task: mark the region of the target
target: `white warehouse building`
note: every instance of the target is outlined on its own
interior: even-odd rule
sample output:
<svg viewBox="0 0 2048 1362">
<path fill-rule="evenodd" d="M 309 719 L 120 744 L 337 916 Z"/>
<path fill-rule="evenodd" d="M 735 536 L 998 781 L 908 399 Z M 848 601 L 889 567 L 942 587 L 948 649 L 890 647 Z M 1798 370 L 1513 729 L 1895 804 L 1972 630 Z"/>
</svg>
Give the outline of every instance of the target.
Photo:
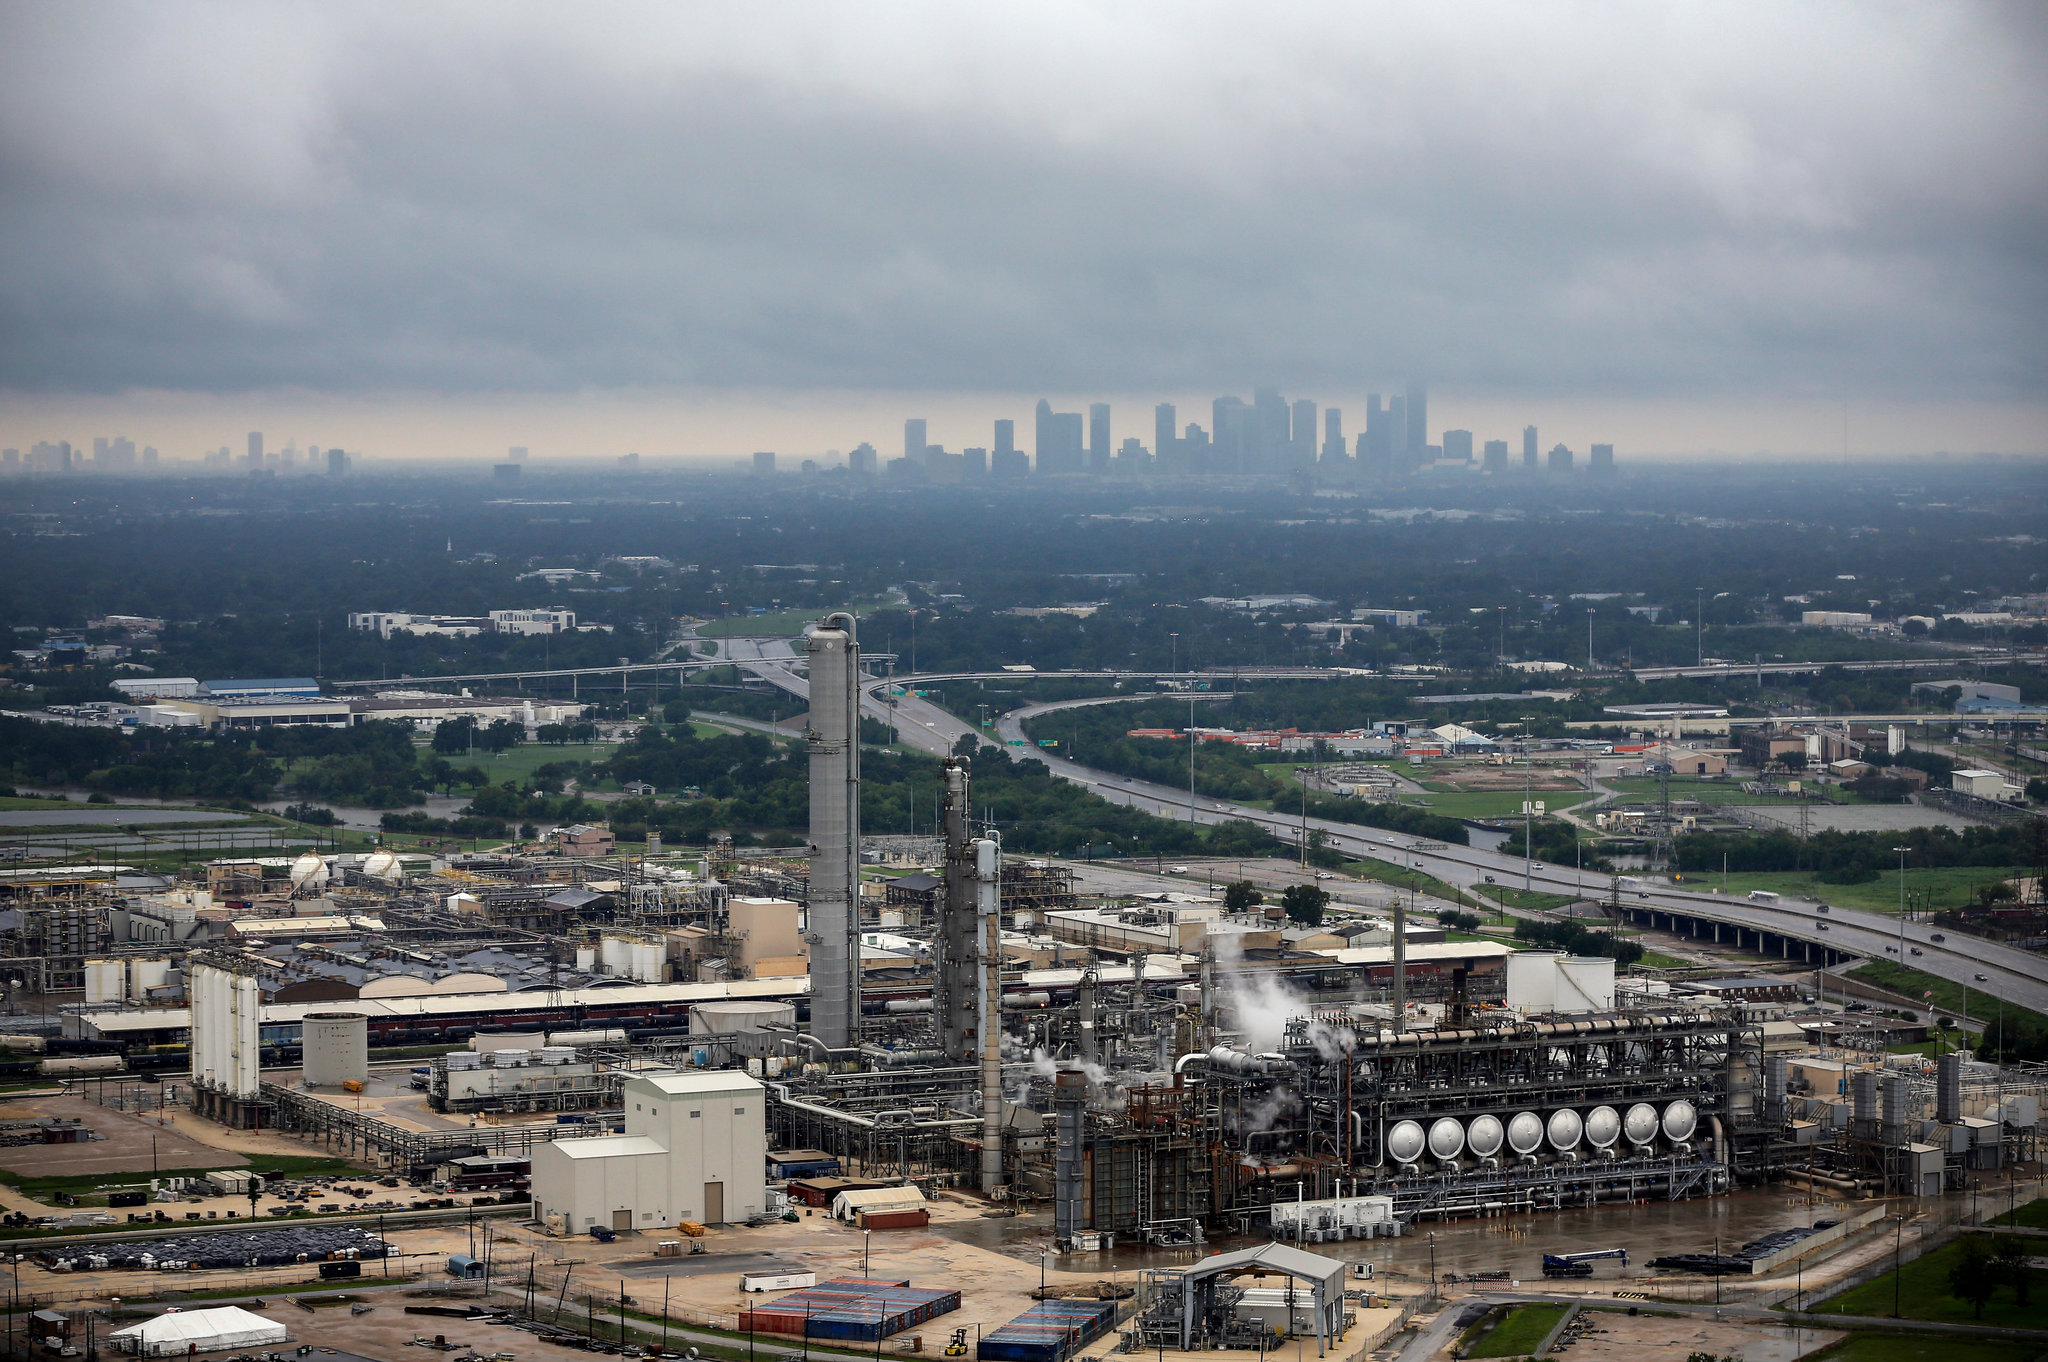
<svg viewBox="0 0 2048 1362">
<path fill-rule="evenodd" d="M 684 1220 L 708 1224 L 742 1221 L 766 1209 L 766 1089 L 738 1069 L 630 1077 L 623 1085 L 625 1134 L 560 1140 L 535 1149 L 530 1180 L 536 1220 L 567 1233 L 581 1233 L 596 1225 L 622 1232 L 666 1229 Z"/>
</svg>

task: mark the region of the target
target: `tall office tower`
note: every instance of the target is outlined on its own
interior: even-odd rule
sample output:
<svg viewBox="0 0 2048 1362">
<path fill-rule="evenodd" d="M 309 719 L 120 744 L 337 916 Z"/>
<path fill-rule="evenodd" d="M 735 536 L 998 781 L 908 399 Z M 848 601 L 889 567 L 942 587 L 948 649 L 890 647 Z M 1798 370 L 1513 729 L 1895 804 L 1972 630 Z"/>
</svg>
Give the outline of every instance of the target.
<svg viewBox="0 0 2048 1362">
<path fill-rule="evenodd" d="M 1034 413 L 1034 427 L 1036 466 L 1039 474 L 1046 474 L 1056 471 L 1057 456 L 1055 452 L 1056 441 L 1054 413 L 1048 399 L 1040 398 L 1036 405 Z"/>
<path fill-rule="evenodd" d="M 106 462 L 108 458 L 108 450 L 110 442 L 108 437 L 94 437 L 93 444 L 93 456 L 95 464 L 101 464 Z"/>
<path fill-rule="evenodd" d="M 1267 473 L 1283 471 L 1287 464 L 1287 453 L 1291 440 L 1291 414 L 1288 404 L 1276 388 L 1255 389 L 1253 408 L 1247 428 L 1244 468 L 1247 472 Z"/>
<path fill-rule="evenodd" d="M 1324 410 L 1324 434 L 1321 457 L 1324 462 L 1332 463 L 1344 461 L 1346 454 L 1341 408 L 1329 407 Z"/>
<path fill-rule="evenodd" d="M 344 475 L 347 470 L 347 460 L 345 452 L 339 447 L 331 447 L 326 451 L 327 471 L 330 476 Z"/>
<path fill-rule="evenodd" d="M 1406 426 L 1407 448 L 1413 462 L 1420 462 L 1424 456 L 1423 452 L 1429 443 L 1427 436 L 1427 400 L 1425 387 L 1419 382 L 1410 381 L 1406 388 Z"/>
<path fill-rule="evenodd" d="M 1556 473 L 1570 473 L 1573 465 L 1573 453 L 1564 443 L 1558 443 L 1549 452 L 1548 459 L 1549 471 Z"/>
<path fill-rule="evenodd" d="M 814 629 L 803 645 L 809 657 L 809 817 L 810 869 L 807 899 L 812 1033 L 832 1049 L 845 1049 L 857 1043 L 860 1012 L 857 939 L 860 884 L 859 650 L 853 616 L 843 612 L 830 615 Z"/>
<path fill-rule="evenodd" d="M 1399 396 L 1388 397 L 1385 420 L 1388 469 L 1411 468 L 1420 458 L 1419 451 L 1411 455 L 1408 448 L 1407 434 L 1409 429 L 1405 399 Z"/>
<path fill-rule="evenodd" d="M 264 438 L 262 432 L 252 431 L 247 434 L 247 461 L 250 467 L 261 467 L 264 459 Z"/>
<path fill-rule="evenodd" d="M 869 442 L 862 442 L 848 454 L 848 468 L 850 473 L 857 476 L 872 476 L 877 472 L 878 452 Z"/>
<path fill-rule="evenodd" d="M 1212 444 L 1210 436 L 1198 423 L 1186 423 L 1178 447 L 1183 472 L 1202 472 L 1211 468 Z"/>
<path fill-rule="evenodd" d="M 1098 474 L 1108 472 L 1111 456 L 1111 417 L 1109 404 L 1099 402 L 1090 404 L 1088 411 L 1088 463 L 1090 470 Z"/>
<path fill-rule="evenodd" d="M 1015 439 L 1015 423 L 1013 419 L 1004 418 L 995 420 L 992 454 L 998 456 L 1010 454 L 1016 450 Z"/>
<path fill-rule="evenodd" d="M 1538 468 L 1538 433 L 1536 425 L 1525 426 L 1523 434 L 1523 462 L 1525 469 L 1533 471 Z"/>
<path fill-rule="evenodd" d="M 1298 399 L 1291 404 L 1291 424 L 1290 433 L 1293 461 L 1296 466 L 1306 466 L 1314 463 L 1317 449 L 1317 434 L 1316 425 L 1317 405 L 1308 399 Z"/>
<path fill-rule="evenodd" d="M 1442 443 L 1442 456 L 1445 460 L 1471 463 L 1473 450 L 1473 433 L 1466 430 L 1448 430 L 1444 432 Z"/>
<path fill-rule="evenodd" d="M 1614 449 L 1612 444 L 1593 444 L 1591 448 L 1589 471 L 1594 474 L 1605 474 L 1614 472 Z"/>
<path fill-rule="evenodd" d="M 1177 436 L 1177 412 L 1173 403 L 1160 403 L 1155 408 L 1155 436 L 1154 455 L 1155 467 L 1161 472 L 1184 471 Z"/>
<path fill-rule="evenodd" d="M 527 460 L 529 455 L 529 449 L 525 446 L 512 446 L 507 453 L 511 462 L 523 462 Z M 317 451 L 311 451 L 308 459 L 317 459 Z"/>
<path fill-rule="evenodd" d="M 1234 396 L 1225 396 L 1212 400 L 1211 447 L 1209 465 L 1211 471 L 1226 473 L 1238 471 L 1244 462 L 1248 408 L 1242 400 Z"/>
<path fill-rule="evenodd" d="M 1048 399 L 1040 399 L 1036 409 L 1036 451 L 1037 472 L 1042 475 L 1075 473 L 1082 470 L 1084 457 L 1083 416 L 1079 413 L 1058 413 L 1053 411 Z"/>
<path fill-rule="evenodd" d="M 914 466 L 922 466 L 926 459 L 927 435 L 927 420 L 922 418 L 910 418 L 904 422 L 904 449 L 903 456 Z"/>
<path fill-rule="evenodd" d="M 776 470 L 776 454 L 771 451 L 757 451 L 752 456 L 752 471 L 755 476 L 772 476 Z"/>
<path fill-rule="evenodd" d="M 963 467 L 963 475 L 969 479 L 978 480 L 987 477 L 989 464 L 988 449 L 970 446 L 962 451 Z"/>
<path fill-rule="evenodd" d="M 1497 472 L 1506 470 L 1508 459 L 1508 446 L 1505 440 L 1491 440 L 1484 444 L 1484 469 Z"/>
<path fill-rule="evenodd" d="M 1362 463 L 1384 464 L 1387 457 L 1388 414 L 1383 406 L 1381 394 L 1368 394 L 1365 431 L 1360 436 L 1358 455 Z"/>
</svg>

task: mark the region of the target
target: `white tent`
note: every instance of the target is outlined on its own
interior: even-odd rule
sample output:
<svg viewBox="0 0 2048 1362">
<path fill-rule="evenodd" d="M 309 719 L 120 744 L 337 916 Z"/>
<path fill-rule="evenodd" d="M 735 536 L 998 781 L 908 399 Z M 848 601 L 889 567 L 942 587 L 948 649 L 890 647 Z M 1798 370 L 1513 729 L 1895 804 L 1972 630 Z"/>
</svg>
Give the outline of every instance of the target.
<svg viewBox="0 0 2048 1362">
<path fill-rule="evenodd" d="M 912 1184 L 879 1188 L 855 1189 L 838 1193 L 832 1203 L 829 1213 L 835 1218 L 851 1222 L 859 1213 L 870 1213 L 921 1209 L 927 1204 L 920 1190 Z"/>
<path fill-rule="evenodd" d="M 113 1333 L 109 1340 L 116 1346 L 144 1357 L 181 1356 L 191 1351 L 208 1352 L 285 1343 L 288 1336 L 285 1326 L 238 1307 L 230 1306 L 166 1313 Z"/>
</svg>

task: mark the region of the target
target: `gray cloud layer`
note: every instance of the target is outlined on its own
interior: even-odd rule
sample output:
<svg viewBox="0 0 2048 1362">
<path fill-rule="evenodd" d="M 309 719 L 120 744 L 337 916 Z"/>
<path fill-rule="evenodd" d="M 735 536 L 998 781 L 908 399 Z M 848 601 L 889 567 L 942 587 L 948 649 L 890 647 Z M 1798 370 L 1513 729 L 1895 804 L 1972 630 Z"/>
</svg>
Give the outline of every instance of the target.
<svg viewBox="0 0 2048 1362">
<path fill-rule="evenodd" d="M 1410 372 L 1506 392 L 1876 394 L 1920 389 L 1991 400 L 2041 396 L 2048 352 L 2048 106 L 2043 11 L 2033 6 L 2029 5 L 1469 5 L 226 6 L 8 3 L 0 16 L 0 385 L 23 389 L 563 389 L 667 384 L 992 390 L 1335 386 Z"/>
</svg>

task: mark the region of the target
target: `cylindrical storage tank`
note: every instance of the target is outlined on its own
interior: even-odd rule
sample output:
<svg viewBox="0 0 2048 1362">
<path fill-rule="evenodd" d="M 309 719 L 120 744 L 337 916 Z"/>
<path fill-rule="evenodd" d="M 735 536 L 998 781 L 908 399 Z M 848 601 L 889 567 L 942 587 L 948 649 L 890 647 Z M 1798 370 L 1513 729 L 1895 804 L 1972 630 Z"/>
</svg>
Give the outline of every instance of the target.
<svg viewBox="0 0 2048 1362">
<path fill-rule="evenodd" d="M 502 1048 L 491 1053 L 491 1060 L 493 1067 L 503 1068 L 524 1067 L 530 1062 L 533 1052 L 522 1048 Z"/>
<path fill-rule="evenodd" d="M 1494 1115 L 1482 1115 L 1472 1120 L 1467 1131 L 1467 1144 L 1472 1154 L 1479 1158 L 1490 1158 L 1499 1153 L 1505 1137 L 1503 1123 Z"/>
<path fill-rule="evenodd" d="M 134 958 L 129 961 L 129 996 L 131 1001 L 141 1002 L 146 1000 L 149 989 L 160 987 L 169 982 L 172 966 L 168 958 Z"/>
<path fill-rule="evenodd" d="M 1547 1137 L 1551 1146 L 1561 1152 L 1570 1151 L 1578 1145 L 1584 1128 L 1582 1119 L 1575 1110 L 1564 1108 L 1553 1112 L 1547 1122 Z"/>
<path fill-rule="evenodd" d="M 446 1069 L 453 1071 L 463 1071 L 479 1069 L 482 1065 L 480 1056 L 470 1051 L 452 1051 L 445 1056 Z"/>
<path fill-rule="evenodd" d="M 1388 1132 L 1386 1143 L 1388 1152 L 1398 1163 L 1411 1164 L 1421 1156 L 1425 1146 L 1424 1130 L 1418 1122 L 1411 1120 L 1404 1120 L 1395 1124 Z"/>
<path fill-rule="evenodd" d="M 307 1014 L 302 1023 L 303 1053 L 303 1080 L 308 1087 L 338 1086 L 347 1081 L 365 1081 L 368 1077 L 367 1017 L 363 1014 L 335 1012 Z"/>
<path fill-rule="evenodd" d="M 578 946 L 575 955 L 575 967 L 578 972 L 591 973 L 595 971 L 598 959 L 598 952 L 595 946 Z"/>
<path fill-rule="evenodd" d="M 636 942 L 631 945 L 628 962 L 628 974 L 634 981 L 649 983 L 659 983 L 664 981 L 666 959 L 665 946 L 660 942 Z"/>
<path fill-rule="evenodd" d="M 1646 1103 L 1637 1103 L 1630 1107 L 1624 1119 L 1624 1132 L 1631 1143 L 1641 1146 L 1655 1142 L 1659 1127 L 1659 1119 L 1655 1108 Z"/>
<path fill-rule="evenodd" d="M 554 1046 L 546 1046 L 539 1051 L 539 1062 L 544 1065 L 564 1065 L 575 1061 L 577 1053 L 574 1047 Z"/>
<path fill-rule="evenodd" d="M 471 1049 L 481 1055 L 511 1049 L 528 1051 L 540 1048 L 547 1040 L 545 1033 L 540 1031 L 506 1031 L 493 1034 L 480 1033 L 471 1037 L 469 1043 Z"/>
<path fill-rule="evenodd" d="M 1536 1113 L 1525 1111 L 1513 1116 L 1507 1126 L 1507 1138 L 1509 1146 L 1515 1154 L 1524 1156 L 1534 1153 L 1541 1145 L 1544 1132 L 1543 1122 Z"/>
<path fill-rule="evenodd" d="M 1682 1099 L 1671 1102 L 1663 1111 L 1662 1126 L 1665 1137 L 1674 1143 L 1690 1140 L 1697 1127 L 1697 1113 L 1693 1103 Z"/>
<path fill-rule="evenodd" d="M 1556 979 L 1558 954 L 1554 952 L 1534 951 L 1517 951 L 1507 957 L 1506 976 L 1506 1003 L 1512 1009 L 1526 1013 L 1541 1013 L 1555 1010 L 1557 986 Z"/>
<path fill-rule="evenodd" d="M 1448 1162 L 1462 1153 L 1465 1145 L 1465 1131 L 1463 1126 L 1456 1118 L 1442 1117 L 1432 1123 L 1428 1136 L 1429 1151 L 1438 1161 Z"/>
<path fill-rule="evenodd" d="M 120 1003 L 125 1001 L 126 971 L 123 959 L 92 959 L 84 962 L 85 1002 L 89 1005 L 108 1003 Z"/>
<path fill-rule="evenodd" d="M 765 1058 L 765 1068 L 766 1076 L 770 1078 L 779 1078 L 783 1076 L 787 1067 L 787 1062 L 784 1057 L 777 1055 L 772 1055 Z"/>
<path fill-rule="evenodd" d="M 774 1026 L 795 1027 L 796 1009 L 792 1003 L 768 1000 L 720 1000 L 698 1004 L 690 1010 L 690 1033 L 694 1035 L 714 1035 L 759 1032 Z"/>
<path fill-rule="evenodd" d="M 1615 985 L 1615 960 L 1610 957 L 1562 957 L 1556 963 L 1556 1010 L 1560 1012 L 1607 1012 L 1614 1007 Z"/>
<path fill-rule="evenodd" d="M 1606 1150 L 1616 1143 L 1621 1133 L 1621 1118 L 1612 1106 L 1601 1105 L 1589 1112 L 1585 1121 L 1585 1134 L 1588 1141 L 1597 1149 Z"/>
</svg>

